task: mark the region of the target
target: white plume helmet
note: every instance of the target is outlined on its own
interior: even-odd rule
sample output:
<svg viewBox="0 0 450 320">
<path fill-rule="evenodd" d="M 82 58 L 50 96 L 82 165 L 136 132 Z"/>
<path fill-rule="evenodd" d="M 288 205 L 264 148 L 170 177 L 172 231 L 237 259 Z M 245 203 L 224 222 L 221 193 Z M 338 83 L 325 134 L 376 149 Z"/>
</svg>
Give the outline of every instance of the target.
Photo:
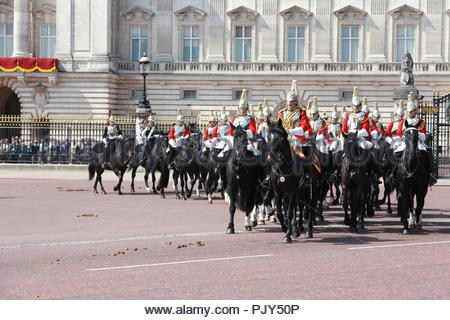
<svg viewBox="0 0 450 320">
<path fill-rule="evenodd" d="M 362 101 L 359 95 L 359 89 L 358 87 L 354 87 L 352 101 L 352 105 L 355 106 L 359 105 L 363 102 Z"/>
<path fill-rule="evenodd" d="M 264 118 L 263 111 L 263 105 L 261 102 L 258 106 L 258 109 L 256 113 L 255 114 L 255 118 L 259 120 L 262 120 Z"/>
<path fill-rule="evenodd" d="M 364 97 L 362 103 L 362 108 L 361 110 L 365 112 L 369 112 L 368 99 L 367 97 Z"/>
<path fill-rule="evenodd" d="M 228 116 L 226 112 L 226 108 L 224 104 L 222 107 L 222 111 L 220 116 L 220 120 L 224 121 L 228 121 Z"/>
<path fill-rule="evenodd" d="M 312 104 L 309 109 L 309 113 L 311 116 L 315 114 L 315 113 L 319 113 L 318 100 L 318 99 L 319 98 L 315 97 L 314 96 Z"/>
<path fill-rule="evenodd" d="M 238 108 L 240 109 L 238 110 L 248 110 L 249 108 L 248 100 L 247 95 L 247 90 L 245 89 L 243 89 L 242 92 L 240 99 Z"/>
<path fill-rule="evenodd" d="M 408 96 L 407 111 L 410 112 L 416 110 L 417 110 L 417 105 L 416 98 L 413 92 L 411 91 Z"/>
<path fill-rule="evenodd" d="M 184 122 L 184 117 L 181 113 L 181 110 L 179 109 L 178 108 L 176 120 L 182 122 Z"/>
<path fill-rule="evenodd" d="M 147 119 L 148 122 L 155 122 L 155 121 L 154 117 L 150 114 Z"/>
<path fill-rule="evenodd" d="M 216 116 L 215 116 L 213 111 L 211 109 L 210 114 L 210 115 L 208 119 L 208 122 L 215 122 L 217 121 Z"/>
<path fill-rule="evenodd" d="M 271 106 L 269 106 L 269 102 L 268 98 L 265 98 L 264 101 L 263 106 L 263 110 L 262 110 L 264 117 L 271 117 L 274 110 L 275 109 Z"/>
<path fill-rule="evenodd" d="M 292 101 L 298 101 L 298 95 L 297 84 L 296 80 L 292 80 L 291 88 L 287 96 L 287 101 L 288 103 Z"/>
<path fill-rule="evenodd" d="M 376 102 L 374 102 L 374 110 L 372 112 L 372 116 L 376 118 L 379 118 L 381 115 L 378 107 L 378 103 Z"/>
<path fill-rule="evenodd" d="M 331 118 L 334 119 L 339 119 L 339 114 L 337 110 L 337 106 L 338 105 L 334 104 L 333 109 L 331 114 Z"/>
<path fill-rule="evenodd" d="M 404 102 L 403 100 L 404 99 L 400 100 L 399 104 L 396 109 L 395 114 L 396 115 L 401 116 L 399 117 L 403 118 L 405 114 L 404 113 Z"/>
</svg>

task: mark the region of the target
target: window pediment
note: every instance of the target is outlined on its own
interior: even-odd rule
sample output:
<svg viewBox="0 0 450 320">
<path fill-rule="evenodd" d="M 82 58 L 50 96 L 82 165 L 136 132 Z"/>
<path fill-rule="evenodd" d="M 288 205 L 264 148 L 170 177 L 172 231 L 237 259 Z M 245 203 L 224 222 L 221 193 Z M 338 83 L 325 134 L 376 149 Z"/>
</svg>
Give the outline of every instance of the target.
<svg viewBox="0 0 450 320">
<path fill-rule="evenodd" d="M 313 13 L 305 9 L 298 6 L 293 6 L 291 7 L 280 12 L 280 13 L 286 21 L 287 20 L 294 19 L 298 17 L 304 19 L 309 19 L 313 14 Z"/>
<path fill-rule="evenodd" d="M 37 21 L 47 23 L 56 23 L 55 18 L 56 20 L 56 8 L 53 6 L 46 4 L 33 10 L 33 13 L 37 20 Z"/>
<path fill-rule="evenodd" d="M 0 12 L 3 13 L 9 14 L 14 12 L 12 7 L 9 6 L 2 3 L 0 3 Z"/>
<path fill-rule="evenodd" d="M 256 20 L 256 19 L 259 15 L 259 13 L 255 11 L 244 6 L 240 6 L 240 7 L 234 9 L 227 12 L 228 15 L 230 16 L 232 20 L 237 20 L 238 18 L 242 18 L 250 20 Z"/>
<path fill-rule="evenodd" d="M 423 11 L 420 10 L 410 6 L 406 4 L 403 5 L 392 10 L 388 13 L 395 19 L 399 19 L 401 17 L 408 17 L 418 19 L 423 15 Z"/>
<path fill-rule="evenodd" d="M 151 20 L 151 18 L 156 14 L 152 11 L 146 9 L 139 6 L 136 6 L 126 11 L 121 13 L 121 14 L 126 20 L 130 20 L 142 18 L 145 20 Z"/>
<path fill-rule="evenodd" d="M 343 20 L 345 18 L 349 17 L 353 17 L 357 19 L 364 19 L 366 15 L 367 17 L 367 12 L 351 5 L 347 6 L 335 11 L 334 13 L 339 20 Z"/>
<path fill-rule="evenodd" d="M 206 15 L 205 11 L 204 13 L 203 11 L 191 6 L 188 6 L 175 12 L 175 14 L 178 20 L 183 20 L 190 14 L 194 16 L 195 20 L 201 21 L 202 20 L 203 20 Z"/>
</svg>

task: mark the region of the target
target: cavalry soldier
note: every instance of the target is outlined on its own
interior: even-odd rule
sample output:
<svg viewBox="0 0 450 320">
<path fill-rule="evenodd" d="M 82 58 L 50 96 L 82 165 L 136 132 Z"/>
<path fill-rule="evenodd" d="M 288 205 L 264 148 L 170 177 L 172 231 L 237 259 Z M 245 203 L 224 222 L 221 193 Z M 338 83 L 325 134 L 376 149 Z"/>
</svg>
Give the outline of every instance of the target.
<svg viewBox="0 0 450 320">
<path fill-rule="evenodd" d="M 339 121 L 339 114 L 337 110 L 337 105 L 334 105 L 333 110 L 331 114 L 331 123 L 328 124 L 328 128 L 327 128 L 330 141 L 330 150 L 333 152 L 338 150 L 341 143 L 340 141 L 341 137 L 342 129 L 341 123 Z"/>
<path fill-rule="evenodd" d="M 155 120 L 151 114 L 150 113 L 147 119 L 147 123 L 145 127 L 141 132 L 142 142 L 145 144 L 149 138 L 153 137 L 157 132 L 157 129 Z"/>
<path fill-rule="evenodd" d="M 352 101 L 352 109 L 353 107 L 352 113 L 346 114 L 345 119 L 344 117 L 342 132 L 345 134 L 351 133 L 349 132 L 357 133 L 357 136 L 370 140 L 370 127 L 368 115 L 366 112 L 362 111 L 362 101 L 359 95 L 359 90 L 356 86 L 354 89 Z"/>
<path fill-rule="evenodd" d="M 103 139 L 106 154 L 105 161 L 103 165 L 105 167 L 111 167 L 110 162 L 110 156 L 115 150 L 115 142 L 124 138 L 119 126 L 115 124 L 115 120 L 111 113 L 111 110 L 109 110 L 108 117 L 108 123 L 104 130 Z"/>
<path fill-rule="evenodd" d="M 208 119 L 208 126 L 204 131 L 203 139 L 206 141 L 212 139 L 212 136 L 214 129 L 217 125 L 217 121 L 216 117 L 213 113 L 213 111 L 211 111 L 211 113 Z"/>
<path fill-rule="evenodd" d="M 261 119 L 259 123 L 257 125 L 257 133 L 261 135 L 267 142 L 268 140 L 268 131 L 269 133 L 268 121 L 270 121 L 271 115 L 272 117 L 273 107 L 269 106 L 268 100 L 266 97 L 261 107 L 260 115 L 259 115 Z"/>
<path fill-rule="evenodd" d="M 374 138 L 379 141 L 381 138 L 385 136 L 385 130 L 383 124 L 379 121 L 381 116 L 381 115 L 378 108 L 378 104 L 376 101 L 374 104 L 374 111 L 372 112 L 372 116 L 373 124 L 371 133 L 372 139 Z"/>
<path fill-rule="evenodd" d="M 326 121 L 321 118 L 319 114 L 318 101 L 317 97 L 315 97 L 314 96 L 312 105 L 310 109 L 309 110 L 310 119 L 310 123 L 312 130 L 312 136 L 316 138 L 316 142 L 319 141 L 327 140 L 328 138 L 328 127 Z"/>
<path fill-rule="evenodd" d="M 174 126 L 170 128 L 168 137 L 169 139 L 169 145 L 174 148 L 177 148 L 182 140 L 189 137 L 190 135 L 189 128 L 184 123 L 184 117 L 181 113 L 179 109 L 178 112 L 175 125 Z M 175 165 L 172 161 L 169 165 L 169 169 L 175 169 Z M 168 155 L 170 151 L 170 148 L 167 148 L 166 153 Z"/>
<path fill-rule="evenodd" d="M 231 124 L 235 127 L 239 126 L 245 130 L 249 139 L 251 139 L 256 133 L 256 122 L 253 116 L 249 115 L 249 105 L 247 99 L 247 90 L 243 89 L 238 108 L 238 112 L 237 116 L 233 117 L 231 120 Z M 233 131 L 231 126 L 228 133 L 229 136 L 233 136 Z"/>
<path fill-rule="evenodd" d="M 294 151 L 299 157 L 303 158 L 305 157 L 304 152 L 309 143 L 308 139 L 312 133 L 312 132 L 306 110 L 303 108 L 299 108 L 297 87 L 296 80 L 292 80 L 291 88 L 287 96 L 287 106 L 279 111 L 278 118 L 282 120 L 282 125 L 291 137 L 291 145 Z"/>
<path fill-rule="evenodd" d="M 422 152 L 427 154 L 423 157 L 426 162 L 426 167 L 430 177 L 429 185 L 433 185 L 437 183 L 437 178 L 433 171 L 433 167 L 431 155 L 431 152 L 429 152 L 425 143 L 426 139 L 426 128 L 425 121 L 419 118 L 417 114 L 417 106 L 416 97 L 412 91 L 408 96 L 407 112 L 407 117 L 406 117 L 400 121 L 396 134 L 397 137 L 403 137 L 403 132 L 405 129 L 406 125 L 416 127 L 419 132 L 419 136 L 418 149 Z M 398 153 L 404 151 L 406 146 L 403 142 L 394 151 L 394 153 Z"/>
<path fill-rule="evenodd" d="M 212 138 L 222 138 L 226 137 L 228 132 L 230 128 L 230 126 L 228 122 L 228 116 L 225 110 L 225 106 L 222 107 L 222 112 L 220 116 L 218 124 L 214 127 L 212 134 Z"/>
<path fill-rule="evenodd" d="M 392 139 L 391 138 L 396 135 L 396 133 L 398 129 L 399 124 L 403 118 L 404 116 L 404 104 L 403 100 L 399 100 L 401 101 L 396 109 L 394 117 L 394 121 L 390 123 L 387 127 L 385 132 L 386 136 L 390 138 L 391 139 L 385 139 L 390 143 Z"/>
<path fill-rule="evenodd" d="M 238 112 L 237 116 L 233 117 L 231 120 L 231 124 L 235 127 L 239 127 L 243 128 L 246 132 L 248 139 L 252 139 L 255 134 L 256 136 L 256 122 L 254 117 L 249 114 L 249 105 L 247 99 L 247 89 L 243 89 L 238 108 Z M 259 156 L 259 152 L 254 144 L 249 140 L 248 150 L 252 151 L 255 156 Z M 228 136 L 232 137 L 234 133 L 231 126 L 228 132 Z"/>
</svg>

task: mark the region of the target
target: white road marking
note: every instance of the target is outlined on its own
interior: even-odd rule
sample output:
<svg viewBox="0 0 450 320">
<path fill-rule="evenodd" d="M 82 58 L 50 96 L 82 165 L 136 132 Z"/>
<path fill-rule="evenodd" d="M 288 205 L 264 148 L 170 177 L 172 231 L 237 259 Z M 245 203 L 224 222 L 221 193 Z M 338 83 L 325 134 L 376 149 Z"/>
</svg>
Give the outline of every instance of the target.
<svg viewBox="0 0 450 320">
<path fill-rule="evenodd" d="M 217 258 L 197 260 L 183 261 L 170 262 L 162 263 L 149 264 L 135 265 L 122 266 L 114 267 L 98 268 L 90 269 L 86 269 L 86 271 L 95 271 L 110 270 L 123 269 L 143 267 L 150 267 L 157 266 L 172 265 L 181 264 L 198 263 L 203 262 L 222 261 L 228 260 L 247 259 L 252 258 L 269 257 L 274 255 L 272 254 L 266 254 L 264 255 L 245 256 L 231 257 Z"/>
<path fill-rule="evenodd" d="M 435 241 L 437 242 L 433 242 L 413 243 L 406 243 L 402 244 L 384 245 L 376 246 L 356 247 L 348 248 L 346 249 L 353 250 L 369 249 L 384 248 L 393 247 L 412 246 L 428 245 L 437 244 L 441 244 L 450 243 L 450 241 Z"/>
</svg>

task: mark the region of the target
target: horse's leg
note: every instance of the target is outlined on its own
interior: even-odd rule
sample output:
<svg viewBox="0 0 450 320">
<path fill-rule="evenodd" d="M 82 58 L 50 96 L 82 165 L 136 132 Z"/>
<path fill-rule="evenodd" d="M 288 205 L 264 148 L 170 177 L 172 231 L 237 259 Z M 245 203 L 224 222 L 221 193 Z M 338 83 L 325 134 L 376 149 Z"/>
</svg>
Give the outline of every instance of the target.
<svg viewBox="0 0 450 320">
<path fill-rule="evenodd" d="M 387 194 L 387 212 L 388 214 L 392 214 L 393 213 L 391 205 L 391 199 L 390 195 L 391 191 L 390 189 L 389 192 Z"/>
<path fill-rule="evenodd" d="M 149 184 L 148 183 L 148 179 L 150 172 L 150 168 L 148 166 L 145 168 L 144 181 L 145 185 L 145 189 L 149 192 L 150 192 Z"/>
<path fill-rule="evenodd" d="M 100 184 L 101 189 L 103 194 L 106 194 L 106 192 L 104 187 L 102 183 L 102 174 L 104 171 L 101 167 L 97 172 L 98 181 Z"/>
<path fill-rule="evenodd" d="M 234 222 L 234 217 L 236 209 L 235 200 L 235 193 L 233 189 L 231 188 L 232 189 L 229 195 L 230 199 L 229 212 L 229 223 L 226 232 L 228 234 L 233 234 L 235 233 Z"/>
<path fill-rule="evenodd" d="M 152 174 L 152 193 L 154 194 L 158 194 L 158 192 L 156 188 L 155 189 L 155 184 L 156 178 L 155 171 L 152 171 L 151 176 Z"/>
<path fill-rule="evenodd" d="M 408 222 L 408 209 L 407 201 L 404 194 L 403 195 L 403 191 L 400 191 L 400 195 L 399 193 L 397 197 L 398 205 L 398 212 L 401 218 L 401 222 L 403 225 L 403 234 L 407 234 L 409 233 Z M 399 190 L 401 190 L 401 186 L 399 186 Z"/>
<path fill-rule="evenodd" d="M 293 214 L 292 215 L 293 211 L 294 204 L 292 193 L 294 193 L 295 192 L 291 192 L 288 197 L 288 202 L 286 206 L 285 207 L 285 212 L 284 212 L 286 224 L 287 224 L 287 230 L 282 242 L 285 243 L 292 243 L 292 234 Z"/>
<path fill-rule="evenodd" d="M 97 189 L 97 185 L 99 180 L 99 174 L 97 169 L 96 176 L 96 177 L 93 188 L 94 192 L 95 193 L 97 194 L 98 193 Z"/>
<path fill-rule="evenodd" d="M 350 215 L 350 222 L 349 231 L 352 232 L 358 232 L 356 225 L 357 223 L 357 216 L 359 212 L 360 208 L 360 204 L 356 195 L 355 192 L 351 192 L 350 195 Z"/>
<path fill-rule="evenodd" d="M 282 230 L 282 232 L 287 232 L 287 228 L 284 221 L 284 216 L 282 212 L 282 195 L 275 195 L 275 203 L 277 219 L 279 220 Z"/>
<path fill-rule="evenodd" d="M 424 205 L 426 193 L 427 193 L 427 190 L 423 191 L 424 190 L 420 190 L 416 196 L 416 211 L 415 209 L 416 215 L 416 226 L 415 224 L 416 229 L 421 230 L 422 230 L 422 216 L 421 216 Z"/>
<path fill-rule="evenodd" d="M 180 194 L 178 188 L 178 178 L 180 175 L 180 173 L 176 170 L 174 170 L 173 173 L 172 177 L 175 190 L 176 195 L 176 199 L 181 199 Z"/>
<path fill-rule="evenodd" d="M 187 181 L 188 179 L 188 175 L 186 171 L 185 172 L 180 174 L 181 187 L 182 197 L 183 200 L 187 200 L 186 193 L 186 189 L 188 189 L 188 185 Z"/>
<path fill-rule="evenodd" d="M 126 169 L 127 168 L 123 169 L 120 173 L 119 180 L 117 187 L 118 189 L 117 191 L 119 195 L 122 195 L 121 186 Z"/>
<path fill-rule="evenodd" d="M 289 206 L 289 210 L 291 210 L 291 218 L 290 222 L 292 231 L 292 236 L 297 238 L 300 236 L 299 227 L 297 221 L 297 213 L 296 215 L 297 204 L 296 197 L 298 196 L 296 191 L 291 192 L 289 203 L 290 202 Z"/>
<path fill-rule="evenodd" d="M 316 208 L 317 199 L 314 194 L 313 186 L 311 185 L 309 189 L 309 193 L 308 198 L 312 200 L 308 206 L 308 202 L 306 203 L 305 214 L 305 219 L 307 223 L 307 229 L 305 233 L 305 238 L 313 238 L 313 228 L 316 216 L 316 212 L 315 208 Z"/>
<path fill-rule="evenodd" d="M 132 166 L 132 171 L 131 176 L 132 178 L 130 191 L 134 193 L 135 191 L 134 182 L 136 174 L 137 168 L 136 166 Z"/>
</svg>

